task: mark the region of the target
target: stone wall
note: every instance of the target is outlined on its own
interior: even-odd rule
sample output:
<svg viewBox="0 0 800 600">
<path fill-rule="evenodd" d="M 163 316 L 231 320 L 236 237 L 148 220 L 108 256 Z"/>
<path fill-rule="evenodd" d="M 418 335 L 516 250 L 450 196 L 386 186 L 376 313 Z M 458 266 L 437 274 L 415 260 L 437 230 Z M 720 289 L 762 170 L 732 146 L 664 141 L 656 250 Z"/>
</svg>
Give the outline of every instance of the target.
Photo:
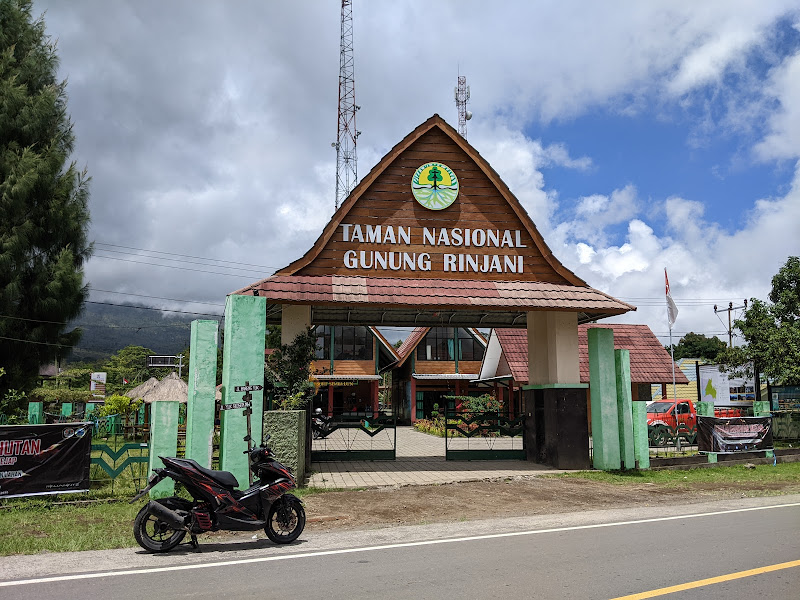
<svg viewBox="0 0 800 600">
<path fill-rule="evenodd" d="M 306 420 L 305 411 L 264 411 L 264 434 L 271 435 L 268 445 L 274 452 L 278 460 L 283 464 L 291 468 L 299 486 L 304 485 L 306 472 L 305 455 Z"/>
</svg>

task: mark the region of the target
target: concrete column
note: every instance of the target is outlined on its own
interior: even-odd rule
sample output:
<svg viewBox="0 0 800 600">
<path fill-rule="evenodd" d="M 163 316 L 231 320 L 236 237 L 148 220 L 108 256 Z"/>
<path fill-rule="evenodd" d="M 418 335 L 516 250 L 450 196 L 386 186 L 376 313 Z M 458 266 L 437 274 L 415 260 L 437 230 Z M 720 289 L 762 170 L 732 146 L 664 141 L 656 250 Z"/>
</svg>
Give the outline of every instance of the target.
<svg viewBox="0 0 800 600">
<path fill-rule="evenodd" d="M 244 385 L 248 382 L 252 385 L 263 385 L 266 315 L 266 297 L 231 295 L 226 299 L 222 383 L 222 404 L 241 402 L 243 393 L 234 393 L 234 387 Z M 249 481 L 248 457 L 242 452 L 248 448 L 243 438 L 247 435 L 246 418 L 241 409 L 221 411 L 220 442 L 220 469 L 232 472 L 242 488 L 246 488 Z M 251 434 L 254 444 L 258 445 L 262 441 L 263 405 L 263 391 L 252 392 Z"/>
<path fill-rule="evenodd" d="M 281 322 L 281 345 L 291 344 L 299 334 L 305 332 L 307 328 L 311 326 L 311 305 L 282 305 Z"/>
<path fill-rule="evenodd" d="M 65 417 L 69 417 L 72 416 L 73 410 L 73 404 L 71 403 L 62 403 L 61 408 L 61 415 Z"/>
<path fill-rule="evenodd" d="M 647 420 L 646 402 L 636 401 L 632 403 L 632 417 L 634 441 L 634 453 L 639 469 L 649 469 L 650 465 L 649 454 L 649 444 Z"/>
<path fill-rule="evenodd" d="M 43 402 L 28 402 L 28 422 L 31 424 L 43 424 Z"/>
<path fill-rule="evenodd" d="M 218 322 L 213 320 L 196 320 L 191 323 L 189 372 L 186 426 L 186 457 L 193 459 L 206 468 L 211 468 L 213 448 L 212 442 L 214 431 L 218 335 Z"/>
<path fill-rule="evenodd" d="M 619 439 L 621 454 L 621 464 L 625 469 L 635 469 L 635 454 L 632 415 L 631 383 L 630 366 L 630 351 L 626 349 L 614 350 L 616 381 Z"/>
<path fill-rule="evenodd" d="M 604 470 L 617 470 L 621 468 L 620 453 L 619 421 L 616 394 L 616 370 L 614 353 L 613 330 L 606 328 L 591 328 L 587 330 L 590 377 L 592 430 L 594 468 Z"/>
<path fill-rule="evenodd" d="M 697 416 L 701 416 L 714 417 L 714 402 L 701 401 L 696 403 L 696 412 Z"/>
<path fill-rule="evenodd" d="M 577 313 L 567 312 L 536 311 L 527 313 L 529 385 L 554 384 L 575 384 L 580 383 L 577 323 Z"/>
<path fill-rule="evenodd" d="M 160 401 L 150 404 L 151 423 L 149 445 L 149 469 L 160 468 L 164 466 L 158 456 L 175 457 L 177 453 L 179 401 Z M 174 481 L 168 478 L 163 480 L 151 489 L 149 493 L 151 498 L 157 498 L 175 495 Z"/>
<path fill-rule="evenodd" d="M 86 403 L 85 414 L 85 419 L 89 419 L 92 414 L 94 413 L 97 408 L 97 403 L 92 402 L 88 402 Z"/>
<path fill-rule="evenodd" d="M 753 402 L 753 408 L 754 416 L 758 417 L 771 416 L 771 403 L 768 401 L 764 401 L 758 400 Z"/>
</svg>

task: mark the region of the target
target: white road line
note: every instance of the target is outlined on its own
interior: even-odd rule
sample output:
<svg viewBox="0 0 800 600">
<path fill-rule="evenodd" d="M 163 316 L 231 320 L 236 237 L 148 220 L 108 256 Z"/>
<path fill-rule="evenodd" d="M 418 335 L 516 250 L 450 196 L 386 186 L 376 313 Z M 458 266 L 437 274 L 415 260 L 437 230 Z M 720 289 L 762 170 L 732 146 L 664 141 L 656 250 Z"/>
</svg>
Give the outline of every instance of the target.
<svg viewBox="0 0 800 600">
<path fill-rule="evenodd" d="M 284 555 L 185 565 L 77 574 L 12 581 L 0 581 L 0 587 L 11 587 L 31 584 L 103 578 L 130 575 L 138 575 L 176 571 L 219 567 L 309 558 L 325 556 L 424 546 L 534 535 L 651 523 L 766 510 L 800 506 L 800 502 L 784 504 L 717 511 L 607 523 L 553 528 L 444 539 L 401 543 L 364 547 L 321 551 Z"/>
</svg>

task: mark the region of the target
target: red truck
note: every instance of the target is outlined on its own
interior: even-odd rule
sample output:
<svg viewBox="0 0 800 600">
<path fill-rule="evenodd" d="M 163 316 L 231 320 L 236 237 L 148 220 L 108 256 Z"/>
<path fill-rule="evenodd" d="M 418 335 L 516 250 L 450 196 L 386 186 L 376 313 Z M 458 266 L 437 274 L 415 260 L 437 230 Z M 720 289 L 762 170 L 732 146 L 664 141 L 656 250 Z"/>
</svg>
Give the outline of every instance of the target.
<svg viewBox="0 0 800 600">
<path fill-rule="evenodd" d="M 648 437 L 650 446 L 665 446 L 679 436 L 685 439 L 690 445 L 696 443 L 697 433 L 697 416 L 695 406 L 691 400 L 679 399 L 675 401 L 656 401 L 647 406 Z M 737 417 L 744 415 L 743 409 L 735 407 L 714 407 L 715 417 Z"/>
</svg>

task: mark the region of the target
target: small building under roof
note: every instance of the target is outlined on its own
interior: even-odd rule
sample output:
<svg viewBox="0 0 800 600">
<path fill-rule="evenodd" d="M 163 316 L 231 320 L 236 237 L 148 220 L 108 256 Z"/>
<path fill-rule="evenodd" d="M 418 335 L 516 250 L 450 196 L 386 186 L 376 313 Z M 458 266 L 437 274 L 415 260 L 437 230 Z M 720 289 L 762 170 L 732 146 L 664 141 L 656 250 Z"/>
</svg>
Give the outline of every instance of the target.
<svg viewBox="0 0 800 600">
<path fill-rule="evenodd" d="M 412 422 L 424 418 L 429 418 L 437 405 L 439 411 L 455 408 L 455 401 L 451 398 L 457 396 L 477 395 L 483 392 L 469 382 L 478 377 L 487 344 L 485 337 L 476 328 L 454 327 L 419 327 L 414 329 L 397 351 L 400 360 L 392 367 L 392 399 L 398 410 L 398 417 L 401 422 Z"/>
<path fill-rule="evenodd" d="M 631 391 L 633 401 L 651 401 L 651 385 L 672 385 L 673 365 L 670 355 L 647 325 L 631 324 L 586 324 L 578 326 L 580 383 L 589 384 L 588 329 L 598 327 L 607 328 L 613 331 L 615 349 L 626 349 L 630 351 Z M 508 404 L 512 412 L 519 411 L 522 388 L 528 384 L 529 360 L 527 331 L 523 329 L 494 329 L 490 334 L 487 352 L 480 371 L 479 385 L 493 389 L 498 397 Z M 674 371 L 676 384 L 687 384 L 688 380 L 683 372 L 676 366 Z"/>
</svg>

